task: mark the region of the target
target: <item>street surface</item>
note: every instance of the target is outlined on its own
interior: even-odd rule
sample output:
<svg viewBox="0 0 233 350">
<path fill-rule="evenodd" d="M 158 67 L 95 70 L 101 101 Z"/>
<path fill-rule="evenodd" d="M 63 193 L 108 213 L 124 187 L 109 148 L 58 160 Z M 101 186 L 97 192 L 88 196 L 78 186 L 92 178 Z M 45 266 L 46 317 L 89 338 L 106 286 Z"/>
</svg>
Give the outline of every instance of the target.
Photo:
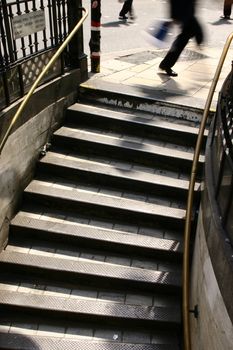
<svg viewBox="0 0 233 350">
<path fill-rule="evenodd" d="M 168 0 L 134 0 L 134 5 L 135 13 L 137 18 L 134 22 L 130 21 L 124 22 L 118 20 L 118 15 L 122 5 L 118 0 L 101 0 L 101 8 L 102 16 L 101 21 L 102 25 L 101 30 L 101 54 L 112 53 L 116 52 L 142 48 L 153 48 L 152 44 L 145 38 L 145 30 L 154 22 L 168 17 Z M 206 39 L 204 45 L 211 47 L 223 47 L 228 36 L 233 30 L 233 20 L 227 20 L 221 19 L 223 8 L 223 1 L 219 0 L 199 0 L 197 3 L 197 15 L 204 30 Z M 85 53 L 89 55 L 90 26 L 91 14 L 89 16 L 84 24 L 84 41 Z M 90 11 L 90 0 L 83 0 L 83 6 Z"/>
</svg>

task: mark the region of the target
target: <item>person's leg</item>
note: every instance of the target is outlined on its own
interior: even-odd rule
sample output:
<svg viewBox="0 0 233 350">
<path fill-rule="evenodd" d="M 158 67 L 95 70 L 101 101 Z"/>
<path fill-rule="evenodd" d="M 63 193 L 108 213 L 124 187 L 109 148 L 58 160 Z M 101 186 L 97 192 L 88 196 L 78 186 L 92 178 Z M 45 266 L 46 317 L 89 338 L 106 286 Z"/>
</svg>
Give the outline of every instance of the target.
<svg viewBox="0 0 233 350">
<path fill-rule="evenodd" d="M 194 16 L 193 23 L 193 29 L 194 35 L 192 36 L 194 36 L 197 43 L 199 46 L 204 40 L 204 36 L 202 28 L 197 19 Z"/>
<path fill-rule="evenodd" d="M 135 19 L 135 14 L 133 6 L 133 0 L 131 2 L 130 11 L 129 9 L 129 14 L 131 19 Z"/>
<path fill-rule="evenodd" d="M 189 40 L 189 38 L 183 30 L 177 37 L 173 43 L 167 54 L 161 62 L 159 66 L 162 70 L 166 71 L 167 74 L 171 76 L 177 76 L 177 73 L 176 73 L 171 69 L 175 64 L 184 48 L 187 44 Z"/>
<path fill-rule="evenodd" d="M 190 20 L 187 24 L 183 26 L 181 33 L 176 38 L 168 52 L 164 58 L 161 62 L 159 66 L 162 70 L 166 71 L 167 74 L 171 76 L 177 76 L 178 74 L 176 73 L 171 69 L 175 64 L 186 45 L 191 37 L 195 36 L 196 25 L 194 21 Z"/>
<path fill-rule="evenodd" d="M 133 0 L 126 0 L 124 3 L 122 8 L 119 14 L 119 17 L 126 18 L 126 14 L 131 11 L 132 5 Z"/>
<path fill-rule="evenodd" d="M 231 15 L 232 2 L 228 0 L 224 0 L 224 3 L 223 14 L 226 19 L 229 19 Z"/>
</svg>

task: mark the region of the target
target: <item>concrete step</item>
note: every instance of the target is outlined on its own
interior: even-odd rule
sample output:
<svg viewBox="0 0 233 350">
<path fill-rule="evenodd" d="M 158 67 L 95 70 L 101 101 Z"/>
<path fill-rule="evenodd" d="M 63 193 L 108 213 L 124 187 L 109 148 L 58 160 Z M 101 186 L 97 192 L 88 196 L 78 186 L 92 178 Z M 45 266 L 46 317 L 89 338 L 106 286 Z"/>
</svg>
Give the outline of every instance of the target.
<svg viewBox="0 0 233 350">
<path fill-rule="evenodd" d="M 102 131 L 101 133 L 96 130 L 88 130 L 77 128 L 62 127 L 54 133 L 53 140 L 53 147 L 62 146 L 62 148 L 75 149 L 78 154 L 90 154 L 107 155 L 110 157 L 121 157 L 121 159 L 138 162 L 138 163 L 165 169 L 186 173 L 190 171 L 193 157 L 193 153 L 192 150 L 186 151 L 178 148 L 173 145 L 159 144 L 158 145 L 147 142 L 143 142 L 140 139 L 132 140 L 128 134 L 123 137 L 120 134 L 114 135 L 112 133 L 106 134 Z M 200 156 L 200 172 L 204 162 L 204 156 Z"/>
<path fill-rule="evenodd" d="M 76 103 L 67 109 L 66 116 L 66 125 L 81 126 L 93 126 L 102 130 L 109 130 L 122 132 L 122 129 L 129 134 L 155 139 L 166 142 L 171 142 L 179 145 L 183 145 L 191 147 L 194 147 L 196 142 L 198 131 L 198 127 L 189 125 L 187 122 L 183 121 L 178 122 L 178 120 L 174 118 L 157 115 L 150 113 L 143 113 L 139 111 L 131 110 L 123 110 L 115 108 L 114 110 L 107 109 L 105 105 L 99 106 L 88 104 Z"/>
<path fill-rule="evenodd" d="M 104 341 L 98 341 L 78 340 L 55 337 L 48 337 L 24 334 L 11 334 L 0 332 L 0 349 L 17 350 L 68 350 L 133 350 L 179 350 L 178 344 L 144 344 L 120 343 Z"/>
<path fill-rule="evenodd" d="M 153 166 L 158 169 L 164 169 L 176 171 L 180 173 L 190 173 L 193 156 L 192 152 L 186 152 L 172 148 L 168 148 L 165 146 L 158 146 L 150 144 L 141 143 L 137 141 L 136 142 L 126 138 L 122 139 L 108 135 L 77 129 L 62 127 L 54 133 L 53 140 L 53 146 L 58 149 L 61 147 L 64 149 L 76 150 L 80 154 L 88 155 L 86 154 L 108 155 L 110 158 L 113 157 L 135 162 L 146 165 Z M 200 155 L 199 169 L 198 175 L 202 170 L 204 161 L 204 157 Z"/>
<path fill-rule="evenodd" d="M 137 92 L 133 91 L 130 87 L 123 84 L 119 84 L 103 81 L 94 80 L 90 82 L 88 81 L 81 84 L 79 91 L 79 102 L 94 105 L 107 106 L 113 110 L 120 109 L 118 108 L 149 113 L 156 115 L 164 116 L 167 118 L 175 118 L 179 124 L 179 122 L 186 121 L 192 124 L 195 123 L 199 124 L 203 115 L 203 108 L 191 107 L 185 103 L 181 104 L 165 101 L 163 91 L 161 91 L 161 100 L 157 93 L 155 97 L 153 89 L 149 90 L 144 93 L 142 88 Z M 215 112 L 211 110 L 209 122 L 214 113 Z"/>
<path fill-rule="evenodd" d="M 153 168 L 149 174 L 149 172 L 141 171 L 132 169 L 132 165 L 128 164 L 128 172 L 125 167 L 116 166 L 113 164 L 108 164 L 77 157 L 73 157 L 66 155 L 62 156 L 60 153 L 52 152 L 48 152 L 45 157 L 41 158 L 38 163 L 37 176 L 41 174 L 45 174 L 61 177 L 79 182 L 91 184 L 97 184 L 102 186 L 107 184 L 114 187 L 124 189 L 132 188 L 137 192 L 143 193 L 147 192 L 155 195 L 164 197 L 168 196 L 177 199 L 186 200 L 189 182 L 185 180 L 168 176 L 153 173 Z M 195 185 L 195 191 L 198 191 L 200 185 L 197 181 Z"/>
<path fill-rule="evenodd" d="M 47 279 L 49 278 L 55 281 L 64 281 L 72 283 L 82 283 L 89 285 L 109 287 L 109 285 L 113 286 L 118 289 L 124 287 L 124 288 L 153 291 L 166 291 L 168 293 L 179 293 L 181 286 L 181 273 L 174 271 L 162 271 L 132 267 L 110 263 L 85 261 L 81 259 L 65 258 L 40 254 L 27 254 L 12 250 L 10 251 L 3 251 L 0 255 L 0 266 L 4 269 L 4 273 L 15 273 L 19 274 L 30 273 L 30 276 L 38 276 Z"/>
<path fill-rule="evenodd" d="M 11 240 L 25 240 L 29 241 L 33 239 L 50 241 L 55 243 L 59 241 L 68 244 L 72 244 L 73 246 L 93 248 L 95 249 L 127 254 L 134 254 L 134 255 L 172 260 L 182 260 L 182 244 L 180 241 L 169 239 L 162 239 L 138 234 L 134 234 L 120 231 L 107 229 L 79 224 L 72 224 L 64 222 L 63 223 L 50 220 L 43 220 L 34 218 L 29 215 L 23 214 L 19 212 L 11 222 L 10 230 L 11 236 Z"/>
<path fill-rule="evenodd" d="M 80 301 L 69 298 L 32 294 L 10 291 L 1 291 L 0 308 L 1 312 L 11 312 L 16 311 L 20 313 L 27 313 L 41 316 L 44 315 L 49 318 L 59 317 L 62 319 L 73 319 L 81 321 L 90 321 L 94 319 L 97 322 L 115 325 L 116 324 L 126 324 L 130 321 L 132 326 L 134 325 L 138 327 L 143 325 L 148 327 L 163 326 L 170 328 L 179 326 L 181 320 L 179 307 L 174 308 L 166 307 L 154 307 L 138 306 L 115 303 L 117 304 L 97 301 L 89 301 L 88 299 Z"/>
<path fill-rule="evenodd" d="M 76 189 L 71 186 L 53 185 L 53 183 L 43 181 L 33 180 L 27 187 L 24 192 L 24 201 L 30 203 L 38 203 L 65 211 L 70 210 L 81 213 L 86 213 L 100 217 L 114 218 L 132 220 L 136 225 L 145 222 L 150 223 L 158 227 L 163 224 L 166 227 L 170 227 L 182 229 L 184 224 L 185 216 L 185 210 L 163 205 L 160 205 L 143 201 L 125 198 L 119 196 L 109 195 Z"/>
</svg>

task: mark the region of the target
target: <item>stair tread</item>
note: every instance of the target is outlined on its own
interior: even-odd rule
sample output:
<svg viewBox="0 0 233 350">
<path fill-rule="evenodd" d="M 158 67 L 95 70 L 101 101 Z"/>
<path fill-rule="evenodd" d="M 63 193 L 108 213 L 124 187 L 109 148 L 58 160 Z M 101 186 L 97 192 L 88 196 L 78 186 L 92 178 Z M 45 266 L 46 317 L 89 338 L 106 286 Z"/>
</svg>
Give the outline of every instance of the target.
<svg viewBox="0 0 233 350">
<path fill-rule="evenodd" d="M 98 341 L 79 340 L 75 339 L 75 340 L 56 337 L 48 337 L 25 334 L 25 335 L 13 333 L 6 333 L 0 332 L 0 349 L 19 350 L 59 350 L 85 350 L 150 350 L 179 350 L 178 346 L 175 344 L 141 344 L 121 343 L 102 341 Z"/>
<path fill-rule="evenodd" d="M 100 228 L 82 224 L 59 223 L 55 221 L 49 220 L 42 220 L 23 215 L 19 212 L 11 222 L 11 226 L 15 226 L 24 228 L 25 227 L 36 230 L 45 230 L 47 234 L 58 234 L 66 236 L 64 237 L 72 236 L 76 238 L 81 238 L 92 239 L 98 241 L 105 241 L 121 245 L 136 246 L 139 248 L 145 248 L 146 247 L 155 250 L 162 250 L 170 252 L 178 253 L 182 253 L 182 247 L 180 242 L 176 240 L 167 239 L 163 239 L 137 234 L 130 234 L 126 232 L 122 232 L 114 230 Z"/>
<path fill-rule="evenodd" d="M 180 324 L 180 314 L 179 307 L 165 307 L 130 305 L 118 303 L 111 303 L 95 300 L 96 301 L 72 299 L 59 296 L 52 296 L 36 294 L 30 294 L 22 292 L 12 291 L 4 291 L 0 291 L 1 298 L 0 303 L 0 307 L 7 306 L 13 306 L 25 309 L 25 308 L 49 311 L 58 312 L 64 312 L 68 314 L 74 314 L 83 315 L 87 317 L 94 316 L 112 319 L 111 318 L 122 320 L 122 319 L 132 321 L 140 319 L 140 321 L 160 322 L 176 324 Z"/>
<path fill-rule="evenodd" d="M 60 154 L 53 152 L 47 152 L 46 157 L 40 158 L 40 163 L 45 164 L 50 164 L 56 166 L 62 166 L 63 168 L 70 169 L 80 170 L 85 172 L 98 174 L 103 175 L 113 176 L 119 178 L 123 178 L 140 182 L 147 183 L 153 185 L 159 185 L 168 187 L 177 188 L 184 190 L 188 190 L 189 185 L 189 181 L 181 179 L 168 176 L 150 173 L 142 171 L 134 170 L 125 171 L 125 169 L 114 166 L 110 164 L 103 164 L 87 160 L 71 157 L 65 156 L 61 157 Z M 195 183 L 195 190 L 198 190 L 199 186 L 199 183 Z"/>
<path fill-rule="evenodd" d="M 42 269 L 46 271 L 63 272 L 68 272 L 82 276 L 94 276 L 113 280 L 128 281 L 139 283 L 146 283 L 152 286 L 154 285 L 163 286 L 163 285 L 172 286 L 179 288 L 181 284 L 181 272 L 175 272 L 152 270 L 144 269 L 136 267 L 132 267 L 103 262 L 90 262 L 78 260 L 54 257 L 32 254 L 27 254 L 15 251 L 3 251 L 0 255 L 0 263 L 9 264 L 14 264 L 23 267 L 31 267 L 37 270 Z"/>
<path fill-rule="evenodd" d="M 85 191 L 74 188 L 64 188 L 56 187 L 52 186 L 52 183 L 39 181 L 37 180 L 33 180 L 25 189 L 25 193 L 36 194 L 46 196 L 52 198 L 61 198 L 65 200 L 69 200 L 78 203 L 86 203 L 99 206 L 106 208 L 111 207 L 109 208 L 118 209 L 127 212 L 132 212 L 142 214 L 156 215 L 165 218 L 169 218 L 177 220 L 185 220 L 185 210 L 156 204 L 153 203 L 143 202 L 139 200 L 131 199 L 120 197 Z"/>
<path fill-rule="evenodd" d="M 107 135 L 103 133 L 93 132 L 82 129 L 76 128 L 72 128 L 63 126 L 54 133 L 55 136 L 70 138 L 74 140 L 80 140 L 117 148 L 122 149 L 126 149 L 136 151 L 140 151 L 141 153 L 156 154 L 173 159 L 179 159 L 191 161 L 193 160 L 193 152 L 187 152 L 179 150 L 174 148 L 170 148 L 163 146 L 154 145 L 147 143 L 136 142 L 126 138 L 122 139 L 118 137 Z M 199 160 L 200 164 L 204 162 L 204 156 L 200 155 Z"/>
<path fill-rule="evenodd" d="M 158 115 L 155 116 L 148 113 L 147 114 L 140 112 L 142 113 L 136 112 L 138 113 L 116 111 L 110 110 L 103 107 L 96 106 L 88 104 L 76 103 L 67 109 L 67 111 L 80 112 L 90 114 L 94 114 L 107 119 L 119 120 L 123 122 L 129 122 L 137 124 L 139 127 L 143 125 L 154 127 L 156 127 L 162 130 L 173 130 L 176 132 L 183 132 L 192 134 L 197 135 L 198 133 L 198 128 L 192 126 L 179 123 L 175 120 L 171 118 L 168 119 Z M 78 113 L 77 114 L 77 120 L 78 118 Z"/>
</svg>

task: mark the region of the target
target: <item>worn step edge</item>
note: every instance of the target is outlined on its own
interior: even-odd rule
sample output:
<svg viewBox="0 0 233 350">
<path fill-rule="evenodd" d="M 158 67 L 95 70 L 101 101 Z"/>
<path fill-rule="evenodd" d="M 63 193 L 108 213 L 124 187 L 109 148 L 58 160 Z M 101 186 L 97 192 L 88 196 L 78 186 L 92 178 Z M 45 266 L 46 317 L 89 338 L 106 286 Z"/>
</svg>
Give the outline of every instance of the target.
<svg viewBox="0 0 233 350">
<path fill-rule="evenodd" d="M 81 159 L 67 159 L 65 156 L 61 157 L 59 153 L 52 152 L 48 152 L 45 157 L 41 158 L 38 163 L 39 170 L 53 170 L 59 174 L 75 174 L 82 175 L 86 178 L 90 178 L 90 181 L 95 176 L 100 178 L 105 184 L 108 179 L 110 183 L 112 180 L 135 184 L 137 187 L 144 188 L 145 186 L 149 187 L 153 191 L 157 192 L 160 187 L 162 191 L 169 191 L 169 194 L 174 192 L 177 196 L 180 191 L 183 195 L 187 195 L 189 185 L 189 181 L 163 175 L 154 174 L 136 170 L 129 171 L 125 171 L 125 169 L 109 165 L 110 164 L 103 164 Z M 196 191 L 199 189 L 200 183 L 196 182 L 194 190 Z"/>
<path fill-rule="evenodd" d="M 145 217 L 151 220 L 169 220 L 175 224 L 182 225 L 185 219 L 185 210 L 139 201 L 141 200 L 136 200 L 90 192 L 87 192 L 75 189 L 71 190 L 57 187 L 52 187 L 34 179 L 27 187 L 24 192 L 25 195 L 32 197 L 36 200 L 36 196 L 39 200 L 53 202 L 51 201 L 65 202 L 67 207 L 68 203 L 72 204 L 72 208 L 83 205 L 88 206 L 89 210 L 98 208 L 98 212 L 103 211 L 103 215 L 107 213 L 111 215 L 116 212 L 123 216 L 136 215 L 138 219 Z"/>
<path fill-rule="evenodd" d="M 42 220 L 34 218 L 18 213 L 11 222 L 10 229 L 10 235 L 15 237 L 17 239 L 25 234 L 25 231 L 29 231 L 30 239 L 39 238 L 53 241 L 60 240 L 67 242 L 72 242 L 79 245 L 83 243 L 86 246 L 90 248 L 94 246 L 96 248 L 118 248 L 117 251 L 135 253 L 157 257 L 158 255 L 161 256 L 173 255 L 177 258 L 181 258 L 182 252 L 182 247 L 180 242 L 170 239 L 163 239 L 142 235 L 125 233 L 118 231 L 88 226 L 89 225 L 60 223 L 49 220 Z"/>
<path fill-rule="evenodd" d="M 80 350 L 179 350 L 178 346 L 175 344 L 138 344 L 106 342 L 99 341 L 97 342 L 85 340 L 70 339 L 51 337 L 40 336 L 25 334 L 8 333 L 0 332 L 0 349 L 17 350 Z"/>
<path fill-rule="evenodd" d="M 168 138 L 172 135 L 176 140 L 181 141 L 185 138 L 188 139 L 189 144 L 195 142 L 198 132 L 198 128 L 193 126 L 178 123 L 178 120 L 170 120 L 161 116 L 155 116 L 152 114 L 142 114 L 142 112 L 133 113 L 129 111 L 117 111 L 94 105 L 77 103 L 67 108 L 66 121 L 70 123 L 80 124 L 84 123 L 90 125 L 98 121 L 98 126 L 101 119 L 101 128 L 103 124 L 110 125 L 114 128 L 118 126 L 130 129 L 136 131 L 136 129 L 139 135 L 142 131 L 147 134 L 152 132 L 152 135 L 163 135 Z M 207 130 L 203 135 L 207 136 Z"/>
<path fill-rule="evenodd" d="M 110 263 L 90 262 L 86 262 L 79 260 L 68 259 L 55 257 L 50 257 L 41 255 L 20 253 L 15 251 L 13 252 L 3 251 L 0 255 L 0 265 L 4 266 L 5 269 L 16 272 L 16 269 L 33 271 L 44 276 L 46 272 L 50 274 L 51 278 L 62 278 L 62 275 L 66 274 L 66 281 L 74 282 L 75 279 L 85 280 L 89 283 L 101 283 L 105 281 L 117 284 L 124 283 L 124 285 L 135 286 L 143 288 L 157 289 L 166 287 L 166 292 L 168 288 L 178 290 L 181 286 L 181 273 L 179 272 L 157 271 L 119 265 L 115 265 Z"/>
<path fill-rule="evenodd" d="M 193 159 L 193 152 L 184 152 L 176 149 L 174 145 L 171 147 L 163 147 L 139 142 L 135 142 L 129 139 L 120 139 L 117 137 L 101 134 L 74 129 L 62 127 L 54 133 L 52 142 L 54 150 L 73 150 L 80 154 L 84 154 L 86 155 L 93 154 L 101 156 L 109 155 L 109 158 L 125 160 L 149 166 L 153 166 L 158 169 L 165 169 L 173 171 L 177 171 L 180 173 L 188 173 L 190 172 Z M 204 156 L 200 154 L 198 166 L 198 174 L 200 177 L 204 162 Z"/>
<path fill-rule="evenodd" d="M 125 139 L 119 139 L 118 137 L 114 137 L 107 135 L 102 134 L 104 133 L 93 132 L 71 128 L 63 126 L 54 133 L 54 139 L 56 140 L 59 138 L 75 141 L 92 143 L 96 145 L 100 145 L 113 148 L 120 150 L 128 150 L 132 152 L 139 152 L 143 158 L 143 154 L 151 155 L 155 157 L 155 155 L 174 160 L 175 161 L 181 160 L 184 162 L 192 162 L 193 158 L 193 152 L 186 152 L 178 150 L 174 148 L 168 148 L 165 146 L 160 146 L 137 142 Z M 204 163 L 204 157 L 202 154 L 199 158 L 199 163 Z"/>
<path fill-rule="evenodd" d="M 22 311 L 26 310 L 32 312 L 34 311 L 45 312 L 49 318 L 49 313 L 63 314 L 66 318 L 70 316 L 76 319 L 91 320 L 100 321 L 104 320 L 110 322 L 132 322 L 137 325 L 140 324 L 159 323 L 170 326 L 178 326 L 180 323 L 180 312 L 178 307 L 174 308 L 168 307 L 139 306 L 116 303 L 107 303 L 102 301 L 76 300 L 69 298 L 40 295 L 11 291 L 1 291 L 0 309 L 7 309 L 13 310 L 14 308 L 19 309 Z"/>
<path fill-rule="evenodd" d="M 113 109 L 106 108 L 94 105 L 79 103 L 75 103 L 68 108 L 66 112 L 74 112 L 78 120 L 80 112 L 88 116 L 93 114 L 103 118 L 118 119 L 122 121 L 129 121 L 136 124 L 140 125 L 140 126 L 145 124 L 150 126 L 155 126 L 159 128 L 172 130 L 177 131 L 186 131 L 192 134 L 198 135 L 198 128 L 191 126 L 178 123 L 179 120 L 173 121 L 173 122 L 166 118 L 166 121 L 164 118 L 157 115 L 156 117 L 152 114 L 149 115 L 144 113 L 144 114 L 136 112 L 133 113 L 129 111 L 127 112 L 117 111 Z"/>
<path fill-rule="evenodd" d="M 156 91 L 153 89 L 147 89 L 146 94 L 138 91 L 135 93 L 135 89 L 127 85 L 98 80 L 89 80 L 80 85 L 79 94 L 79 101 L 88 101 L 101 103 L 112 106 L 114 108 L 115 106 L 129 108 L 135 110 L 143 111 L 161 115 L 174 117 L 178 119 L 183 119 L 197 122 L 201 122 L 203 114 L 203 106 L 199 107 L 194 107 L 189 105 L 189 101 L 184 98 L 182 104 L 178 104 L 173 102 L 168 102 L 166 99 L 166 94 L 162 91 Z M 210 119 L 207 121 L 210 122 L 211 118 L 215 111 L 211 111 Z"/>
</svg>

